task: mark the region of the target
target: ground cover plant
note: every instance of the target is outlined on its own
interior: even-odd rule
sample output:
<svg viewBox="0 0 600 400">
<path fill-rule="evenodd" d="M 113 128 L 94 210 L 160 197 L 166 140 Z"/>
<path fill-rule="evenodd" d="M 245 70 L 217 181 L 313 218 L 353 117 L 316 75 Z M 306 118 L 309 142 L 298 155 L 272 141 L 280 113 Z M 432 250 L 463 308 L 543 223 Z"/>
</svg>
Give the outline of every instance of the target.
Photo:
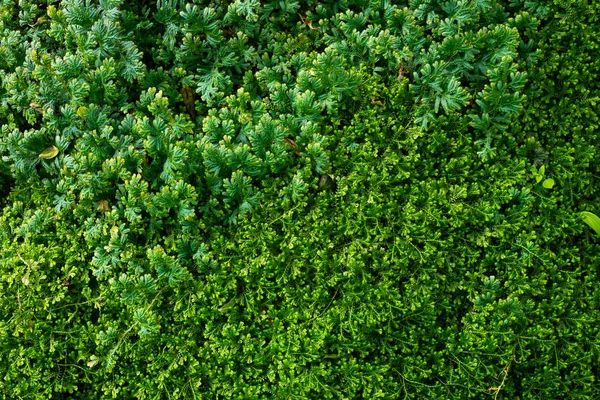
<svg viewBox="0 0 600 400">
<path fill-rule="evenodd" d="M 600 3 L 582 0 L 257 1 L 0 0 L 0 396 L 4 399 L 485 399 L 600 398 L 600 264 L 596 216 L 600 213 L 598 141 L 600 102 Z"/>
</svg>

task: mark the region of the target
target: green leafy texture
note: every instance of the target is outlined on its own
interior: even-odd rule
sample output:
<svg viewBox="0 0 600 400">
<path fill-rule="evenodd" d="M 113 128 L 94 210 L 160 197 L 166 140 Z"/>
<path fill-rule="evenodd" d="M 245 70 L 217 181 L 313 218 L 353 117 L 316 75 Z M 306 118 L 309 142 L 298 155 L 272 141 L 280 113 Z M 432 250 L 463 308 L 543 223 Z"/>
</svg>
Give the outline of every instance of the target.
<svg viewBox="0 0 600 400">
<path fill-rule="evenodd" d="M 209 1 L 162 0 L 157 2 L 42 0 L 38 2 L 0 1 L 0 185 L 0 256 L 0 397 L 5 398 L 359 398 L 597 398 L 600 364 L 597 241 L 581 222 L 580 211 L 595 208 L 599 197 L 597 143 L 600 96 L 599 4 L 582 1 L 414 0 L 401 5 L 377 1 Z M 41 160 L 39 154 L 51 143 L 59 150 L 55 157 Z"/>
</svg>

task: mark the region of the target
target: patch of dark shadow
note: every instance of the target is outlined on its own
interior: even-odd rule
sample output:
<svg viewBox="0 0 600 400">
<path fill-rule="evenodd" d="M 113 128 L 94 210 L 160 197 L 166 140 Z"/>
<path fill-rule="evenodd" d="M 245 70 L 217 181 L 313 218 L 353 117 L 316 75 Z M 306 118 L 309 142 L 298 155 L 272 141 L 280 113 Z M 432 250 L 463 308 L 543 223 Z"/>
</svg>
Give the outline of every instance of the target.
<svg viewBox="0 0 600 400">
<path fill-rule="evenodd" d="M 9 196 L 15 184 L 15 182 L 10 175 L 4 174 L 0 168 L 0 206 L 3 206 L 6 200 Z"/>
<path fill-rule="evenodd" d="M 88 282 L 89 287 L 92 291 L 96 289 L 98 286 L 98 281 L 96 277 L 91 269 L 89 269 L 88 272 L 89 284 Z"/>
<path fill-rule="evenodd" d="M 91 314 L 90 318 L 92 325 L 96 325 L 98 322 L 100 315 L 100 309 L 95 307 L 91 310 Z"/>
</svg>

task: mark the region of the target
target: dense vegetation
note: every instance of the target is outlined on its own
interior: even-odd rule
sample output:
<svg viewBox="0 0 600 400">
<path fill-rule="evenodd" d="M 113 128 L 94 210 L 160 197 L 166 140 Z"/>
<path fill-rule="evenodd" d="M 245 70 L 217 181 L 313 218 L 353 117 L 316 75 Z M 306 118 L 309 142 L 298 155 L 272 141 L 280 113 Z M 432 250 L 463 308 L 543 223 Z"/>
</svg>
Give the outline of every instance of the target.
<svg viewBox="0 0 600 400">
<path fill-rule="evenodd" d="M 592 0 L 420 0 L 400 1 L 334 0 L 134 1 L 112 0 L 0 0 L 0 393 L 3 399 L 186 399 L 535 399 L 600 397 L 600 250 L 595 232 L 583 223 L 580 212 L 600 212 L 598 140 L 600 107 L 600 3 Z"/>
</svg>

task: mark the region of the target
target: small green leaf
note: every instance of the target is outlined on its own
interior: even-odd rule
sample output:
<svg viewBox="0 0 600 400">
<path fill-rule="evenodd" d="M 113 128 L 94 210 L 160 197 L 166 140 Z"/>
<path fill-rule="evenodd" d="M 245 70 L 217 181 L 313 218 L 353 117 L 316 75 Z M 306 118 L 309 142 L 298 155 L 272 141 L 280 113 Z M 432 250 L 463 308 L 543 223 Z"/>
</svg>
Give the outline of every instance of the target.
<svg viewBox="0 0 600 400">
<path fill-rule="evenodd" d="M 596 233 L 600 235 L 600 218 L 596 215 L 590 212 L 584 211 L 585 212 L 581 212 L 581 214 L 583 221 L 591 227 Z"/>
<path fill-rule="evenodd" d="M 544 180 L 543 185 L 544 188 L 548 189 L 552 189 L 553 185 L 554 187 L 555 181 L 551 178 L 547 178 L 549 179 Z"/>
<path fill-rule="evenodd" d="M 537 175 L 535 176 L 536 182 L 537 183 L 538 183 L 543 179 L 543 175 Z"/>
<path fill-rule="evenodd" d="M 76 112 L 78 116 L 82 119 L 85 119 L 85 117 L 87 113 L 89 110 L 88 108 L 84 106 L 80 106 L 77 110 Z"/>
<path fill-rule="evenodd" d="M 39 158 L 44 159 L 51 159 L 57 156 L 59 152 L 59 149 L 55 146 L 51 146 L 47 148 L 39 155 Z"/>
<path fill-rule="evenodd" d="M 538 173 L 543 176 L 545 173 L 545 166 L 543 165 L 541 166 L 540 167 Z"/>
<path fill-rule="evenodd" d="M 219 311 L 219 312 L 223 313 L 227 311 L 232 308 L 235 305 L 237 298 L 235 297 L 230 300 L 224 305 L 218 309 Z"/>
</svg>

